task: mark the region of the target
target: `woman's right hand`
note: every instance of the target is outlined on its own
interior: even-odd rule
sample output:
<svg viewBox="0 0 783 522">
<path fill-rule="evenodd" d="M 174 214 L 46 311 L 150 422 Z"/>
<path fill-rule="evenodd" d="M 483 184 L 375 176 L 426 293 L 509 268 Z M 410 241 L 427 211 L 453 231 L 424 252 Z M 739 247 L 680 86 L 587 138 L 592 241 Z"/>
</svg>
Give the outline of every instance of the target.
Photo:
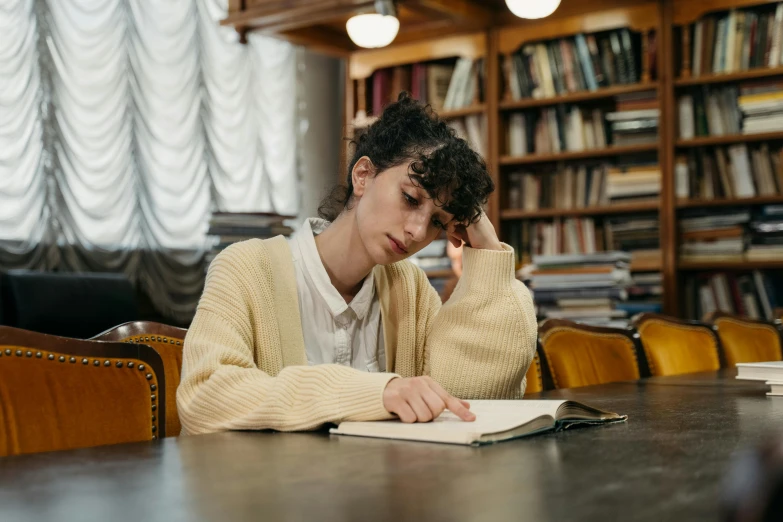
<svg viewBox="0 0 783 522">
<path fill-rule="evenodd" d="M 388 382 L 383 394 L 383 405 L 388 412 L 395 414 L 405 423 L 428 422 L 438 417 L 446 408 L 462 420 L 470 422 L 475 420 L 475 414 L 469 411 L 469 403 L 456 398 L 447 393 L 441 386 L 428 376 L 407 378 L 395 378 Z"/>
</svg>

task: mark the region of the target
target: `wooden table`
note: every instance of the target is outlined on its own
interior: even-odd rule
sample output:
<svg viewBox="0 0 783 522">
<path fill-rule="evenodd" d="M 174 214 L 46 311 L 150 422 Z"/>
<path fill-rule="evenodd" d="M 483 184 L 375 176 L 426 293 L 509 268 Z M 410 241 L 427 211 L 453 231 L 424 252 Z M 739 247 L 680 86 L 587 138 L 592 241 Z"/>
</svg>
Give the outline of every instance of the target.
<svg viewBox="0 0 783 522">
<path fill-rule="evenodd" d="M 630 416 L 627 423 L 562 432 L 479 448 L 330 436 L 325 433 L 286 434 L 272 433 L 229 433 L 0 459 L 0 520 L 5 522 L 49 520 L 68 521 L 256 521 L 260 520 L 391 521 L 430 520 L 459 521 L 520 520 L 545 521 L 584 520 L 717 520 L 720 486 L 734 452 L 757 443 L 783 425 L 783 399 L 766 398 L 763 383 L 733 380 L 733 370 L 716 373 L 664 378 L 542 393 L 545 398 L 571 398 Z"/>
</svg>

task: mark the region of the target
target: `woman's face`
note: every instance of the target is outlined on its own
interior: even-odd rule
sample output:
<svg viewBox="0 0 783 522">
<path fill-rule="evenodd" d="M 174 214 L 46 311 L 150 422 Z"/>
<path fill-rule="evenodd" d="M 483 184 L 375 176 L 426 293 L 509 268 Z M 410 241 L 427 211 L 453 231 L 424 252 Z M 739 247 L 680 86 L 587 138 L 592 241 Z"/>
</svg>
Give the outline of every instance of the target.
<svg viewBox="0 0 783 522">
<path fill-rule="evenodd" d="M 409 176 L 409 161 L 375 175 L 371 162 L 366 158 L 361 158 L 353 171 L 354 193 L 358 200 L 355 209 L 360 238 L 372 260 L 377 264 L 388 264 L 402 260 L 419 251 L 437 238 L 454 217 L 435 203 L 424 189 L 416 186 Z"/>
</svg>

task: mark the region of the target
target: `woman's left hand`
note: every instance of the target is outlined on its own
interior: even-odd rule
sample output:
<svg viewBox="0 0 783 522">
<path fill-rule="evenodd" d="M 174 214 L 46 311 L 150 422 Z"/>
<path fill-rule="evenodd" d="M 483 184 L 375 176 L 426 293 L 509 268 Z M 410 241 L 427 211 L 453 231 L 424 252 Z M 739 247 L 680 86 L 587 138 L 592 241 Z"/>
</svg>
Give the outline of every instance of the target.
<svg viewBox="0 0 783 522">
<path fill-rule="evenodd" d="M 448 231 L 448 239 L 456 247 L 461 247 L 463 240 L 466 246 L 476 249 L 501 250 L 503 249 L 492 223 L 483 211 L 480 218 L 474 223 L 466 227 L 460 224 L 450 224 Z"/>
</svg>

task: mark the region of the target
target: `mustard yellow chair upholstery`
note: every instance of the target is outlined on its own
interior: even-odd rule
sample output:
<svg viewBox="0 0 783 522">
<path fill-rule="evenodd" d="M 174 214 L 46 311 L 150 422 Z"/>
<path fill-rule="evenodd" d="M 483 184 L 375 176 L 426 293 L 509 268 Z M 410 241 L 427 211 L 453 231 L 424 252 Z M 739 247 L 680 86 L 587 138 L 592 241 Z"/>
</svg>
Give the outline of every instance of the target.
<svg viewBox="0 0 783 522">
<path fill-rule="evenodd" d="M 652 375 L 661 376 L 710 371 L 715 371 L 721 368 L 720 345 L 717 336 L 710 326 L 699 322 L 681 320 L 658 314 L 644 313 L 634 318 L 633 323 L 639 333 L 642 346 Z"/>
<path fill-rule="evenodd" d="M 538 353 L 536 353 L 526 374 L 526 385 L 525 394 L 535 393 L 543 391 L 544 388 L 541 361 Z"/>
<path fill-rule="evenodd" d="M 166 412 L 167 410 L 165 432 L 162 436 L 176 436 L 180 434 L 181 428 L 176 401 L 176 391 L 180 382 L 182 359 L 183 343 L 187 330 L 159 323 L 143 321 L 136 321 L 123 324 L 106 331 L 91 339 L 93 340 L 114 341 L 129 343 L 144 344 L 153 348 L 160 356 L 163 362 L 166 385 Z"/>
<path fill-rule="evenodd" d="M 627 330 L 589 326 L 565 320 L 549 319 L 541 323 L 539 330 L 541 346 L 555 388 L 571 388 L 620 381 L 639 379 L 643 373 L 639 366 L 644 367 L 644 361 L 640 363 L 638 346 L 632 332 Z"/>
<path fill-rule="evenodd" d="M 716 327 L 726 361 L 727 367 L 734 367 L 737 363 L 775 361 L 783 360 L 783 349 L 781 345 L 781 333 L 777 325 L 720 312 L 714 312 L 705 317 L 705 322 L 711 323 Z"/>
<path fill-rule="evenodd" d="M 0 325 L 0 456 L 23 454 L 156 439 L 166 421 L 165 394 L 165 379 L 161 357 L 149 346 L 79 340 L 31 332 Z"/>
</svg>

